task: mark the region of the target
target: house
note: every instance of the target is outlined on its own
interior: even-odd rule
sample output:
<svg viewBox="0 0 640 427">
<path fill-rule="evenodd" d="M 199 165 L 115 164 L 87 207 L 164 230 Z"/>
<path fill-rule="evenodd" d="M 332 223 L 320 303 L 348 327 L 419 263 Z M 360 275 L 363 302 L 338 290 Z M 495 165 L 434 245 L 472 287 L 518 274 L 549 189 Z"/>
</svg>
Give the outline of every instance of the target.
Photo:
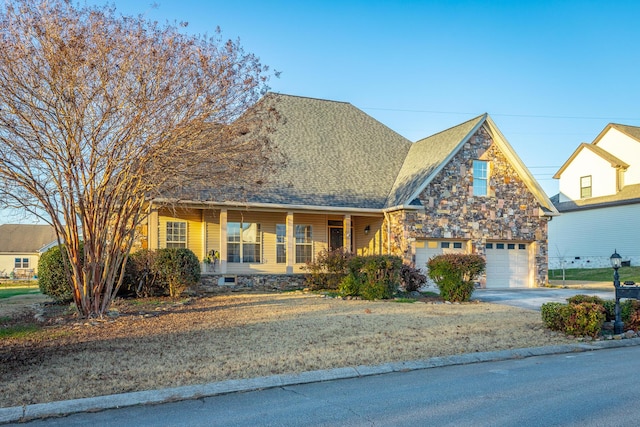
<svg viewBox="0 0 640 427">
<path fill-rule="evenodd" d="M 433 255 L 450 252 L 478 253 L 486 257 L 487 271 L 480 284 L 487 287 L 528 287 L 544 285 L 547 280 L 547 221 L 558 212 L 488 115 L 484 114 L 432 136 L 413 143 L 348 103 L 269 93 L 252 108 L 276 107 L 283 118 L 271 136 L 288 161 L 282 170 L 269 182 L 249 193 L 240 194 L 228 191 L 191 200 L 181 200 L 177 207 L 167 208 L 168 200 L 158 198 L 151 201 L 147 226 L 148 248 L 189 247 L 203 260 L 212 249 L 219 253 L 219 261 L 208 280 L 217 280 L 219 284 L 239 282 L 278 287 L 284 282 L 300 281 L 305 264 L 323 250 L 343 248 L 360 255 L 379 254 L 397 254 L 410 264 L 426 270 L 426 261 Z"/>
<path fill-rule="evenodd" d="M 22 224 L 2 224 L 0 227 L 0 277 L 32 278 L 37 273 L 37 269 L 40 253 L 44 252 L 44 249 L 56 241 L 56 235 L 53 227 L 46 225 Z"/>
<path fill-rule="evenodd" d="M 640 169 L 640 127 L 609 123 L 590 145 L 582 142 L 554 176 L 559 182 L 559 194 L 553 197 L 554 204 L 561 215 L 550 224 L 549 233 L 550 268 L 569 268 L 610 267 L 609 257 L 615 250 L 621 255 L 625 263 L 640 265 Z"/>
</svg>

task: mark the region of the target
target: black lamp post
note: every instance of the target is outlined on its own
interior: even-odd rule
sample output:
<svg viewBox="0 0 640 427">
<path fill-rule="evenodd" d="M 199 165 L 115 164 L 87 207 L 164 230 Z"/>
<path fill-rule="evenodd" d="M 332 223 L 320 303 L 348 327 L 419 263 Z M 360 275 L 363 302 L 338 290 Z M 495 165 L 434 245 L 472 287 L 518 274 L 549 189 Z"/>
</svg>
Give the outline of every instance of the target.
<svg viewBox="0 0 640 427">
<path fill-rule="evenodd" d="M 619 275 L 618 270 L 621 266 L 622 258 L 617 252 L 616 249 L 609 259 L 614 270 L 613 282 L 615 289 L 615 315 L 614 330 L 614 334 L 621 334 L 623 331 L 623 323 L 621 319 L 620 299 L 618 291 L 620 287 Z"/>
</svg>

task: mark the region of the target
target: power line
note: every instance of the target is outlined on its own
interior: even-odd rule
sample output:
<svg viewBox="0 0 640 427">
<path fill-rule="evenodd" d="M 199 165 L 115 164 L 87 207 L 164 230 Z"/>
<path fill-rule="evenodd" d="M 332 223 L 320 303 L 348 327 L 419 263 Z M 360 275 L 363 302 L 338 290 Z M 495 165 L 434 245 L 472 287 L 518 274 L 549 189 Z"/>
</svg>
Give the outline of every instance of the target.
<svg viewBox="0 0 640 427">
<path fill-rule="evenodd" d="M 530 118 L 562 119 L 596 120 L 604 120 L 633 121 L 640 120 L 638 117 L 633 118 L 613 117 L 600 117 L 578 116 L 564 116 L 546 115 L 524 114 L 491 113 L 491 116 Z M 419 113 L 440 114 L 469 115 L 476 116 L 478 113 L 443 111 L 424 110 L 404 109 L 380 108 L 377 107 L 361 107 L 361 109 L 366 110 L 386 111 Z"/>
</svg>

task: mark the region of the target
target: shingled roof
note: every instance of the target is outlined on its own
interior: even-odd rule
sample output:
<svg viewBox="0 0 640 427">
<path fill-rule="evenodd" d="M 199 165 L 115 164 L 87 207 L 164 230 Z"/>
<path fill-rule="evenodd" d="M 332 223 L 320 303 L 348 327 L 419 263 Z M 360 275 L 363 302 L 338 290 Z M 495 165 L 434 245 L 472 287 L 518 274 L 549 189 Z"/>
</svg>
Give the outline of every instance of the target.
<svg viewBox="0 0 640 427">
<path fill-rule="evenodd" d="M 488 116 L 484 114 L 447 130 L 413 143 L 349 103 L 296 96 L 269 93 L 252 108 L 275 108 L 281 117 L 274 131 L 269 136 L 286 160 L 286 165 L 265 183 L 257 188 L 240 193 L 233 188 L 202 189 L 198 201 L 219 204 L 294 207 L 323 210 L 334 209 L 380 210 L 402 206 L 413 206 L 413 200 L 482 125 L 487 126 L 495 136 L 496 143 L 514 165 L 545 209 L 555 212 L 555 208 Z"/>
<path fill-rule="evenodd" d="M 56 240 L 56 235 L 53 227 L 46 225 L 22 224 L 4 224 L 0 226 L 0 253 L 36 253 L 40 249 Z"/>
</svg>

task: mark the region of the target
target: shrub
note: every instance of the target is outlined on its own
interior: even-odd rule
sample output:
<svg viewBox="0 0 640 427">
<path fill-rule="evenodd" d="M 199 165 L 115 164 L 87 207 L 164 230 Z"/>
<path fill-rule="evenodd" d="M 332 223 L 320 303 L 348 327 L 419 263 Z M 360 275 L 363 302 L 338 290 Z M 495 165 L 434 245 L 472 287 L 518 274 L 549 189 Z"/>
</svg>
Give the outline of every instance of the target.
<svg viewBox="0 0 640 427">
<path fill-rule="evenodd" d="M 42 254 L 38 262 L 38 282 L 40 290 L 42 293 L 51 297 L 58 302 L 69 302 L 73 300 L 73 296 L 72 289 L 73 287 L 70 276 L 66 271 L 65 262 L 67 258 L 67 254 L 63 245 L 59 245 L 51 248 Z"/>
<path fill-rule="evenodd" d="M 353 296 L 357 295 L 369 300 L 378 299 L 385 299 L 392 298 L 399 288 L 400 276 L 400 270 L 402 266 L 402 258 L 395 256 L 382 255 L 378 256 L 357 256 L 350 258 L 347 265 L 348 273 L 346 277 L 341 281 L 340 288 L 341 294 L 345 296 Z"/>
<path fill-rule="evenodd" d="M 341 296 L 360 296 L 360 288 L 362 284 L 360 277 L 354 274 L 348 274 L 342 281 L 339 286 L 339 291 Z"/>
<path fill-rule="evenodd" d="M 315 261 L 307 263 L 305 269 L 310 273 L 307 277 L 307 286 L 312 290 L 328 289 L 337 290 L 341 283 L 348 273 L 348 266 L 349 260 L 353 258 L 352 254 L 347 252 L 345 248 L 339 248 L 332 251 L 324 250 L 317 255 Z"/>
<path fill-rule="evenodd" d="M 157 250 L 154 268 L 160 282 L 168 290 L 171 297 L 179 296 L 187 287 L 197 284 L 200 280 L 200 266 L 198 258 L 190 249 L 182 248 L 166 248 Z"/>
<path fill-rule="evenodd" d="M 564 331 L 569 334 L 577 336 L 582 336 L 587 335 L 593 337 L 600 335 L 605 318 L 605 311 L 602 305 L 589 302 L 582 302 L 577 304 L 568 304 L 563 306 L 561 310 L 564 321 Z"/>
<path fill-rule="evenodd" d="M 564 327 L 563 308 L 567 305 L 562 303 L 556 302 L 542 303 L 541 310 L 542 319 L 546 327 L 552 330 L 559 331 L 563 331 Z"/>
<path fill-rule="evenodd" d="M 138 297 L 146 297 L 160 295 L 164 292 L 162 285 L 158 279 L 158 272 L 155 270 L 156 252 L 152 250 L 143 249 L 130 254 L 127 261 L 123 283 L 120 289 L 120 294 L 129 295 L 133 294 Z"/>
<path fill-rule="evenodd" d="M 421 288 L 426 284 L 427 278 L 420 270 L 405 264 L 403 264 L 400 270 L 401 285 L 406 292 L 413 292 L 417 291 Z"/>
<path fill-rule="evenodd" d="M 629 322 L 632 315 L 636 310 L 636 306 L 640 307 L 640 302 L 633 300 L 628 299 L 620 302 L 621 317 L 621 321 L 625 323 Z M 605 300 L 602 304 L 605 309 L 606 321 L 615 321 L 615 300 Z"/>
<path fill-rule="evenodd" d="M 579 294 L 566 299 L 569 304 L 579 304 L 584 302 L 588 302 L 600 305 L 603 305 L 604 301 L 600 297 L 581 294 Z"/>
<path fill-rule="evenodd" d="M 453 302 L 469 301 L 474 289 L 474 285 L 473 280 L 485 270 L 486 264 L 485 259 L 478 255 L 468 254 L 445 254 L 436 256 L 430 259 L 427 264 L 429 272 L 429 276 L 437 285 L 440 291 L 440 295 L 446 300 Z"/>
</svg>

